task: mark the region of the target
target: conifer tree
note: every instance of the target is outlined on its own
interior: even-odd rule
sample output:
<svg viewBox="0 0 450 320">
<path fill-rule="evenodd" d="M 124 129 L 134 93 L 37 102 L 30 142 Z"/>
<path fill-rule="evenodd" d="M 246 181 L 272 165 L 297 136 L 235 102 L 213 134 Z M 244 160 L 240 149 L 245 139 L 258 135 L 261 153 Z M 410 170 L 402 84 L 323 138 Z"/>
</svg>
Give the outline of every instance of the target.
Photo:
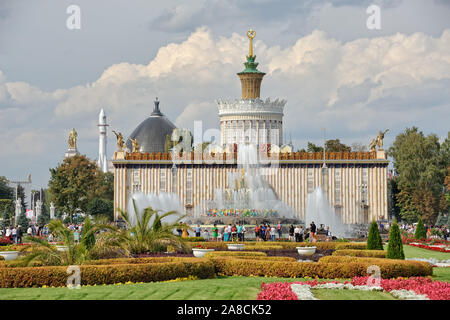
<svg viewBox="0 0 450 320">
<path fill-rule="evenodd" d="M 390 229 L 389 236 L 388 248 L 387 251 L 386 258 L 393 259 L 405 259 L 403 248 L 403 245 L 401 237 L 400 230 L 397 224 L 396 220 L 394 220 L 392 225 Z"/>
<path fill-rule="evenodd" d="M 369 231 L 367 243 L 367 249 L 370 250 L 383 250 L 382 240 L 379 232 L 378 225 L 376 221 L 372 221 Z"/>
<path fill-rule="evenodd" d="M 419 218 L 418 225 L 417 223 L 415 234 L 415 238 L 418 239 L 426 239 L 426 231 L 423 222 L 421 218 Z"/>
</svg>

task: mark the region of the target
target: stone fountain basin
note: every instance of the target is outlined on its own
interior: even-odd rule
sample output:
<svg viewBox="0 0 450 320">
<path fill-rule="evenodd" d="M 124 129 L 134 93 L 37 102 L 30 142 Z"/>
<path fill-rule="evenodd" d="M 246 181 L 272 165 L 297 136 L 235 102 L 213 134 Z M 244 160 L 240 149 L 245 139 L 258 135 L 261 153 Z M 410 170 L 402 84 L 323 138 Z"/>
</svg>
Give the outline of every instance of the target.
<svg viewBox="0 0 450 320">
<path fill-rule="evenodd" d="M 204 257 L 204 256 L 207 252 L 211 252 L 216 250 L 214 249 L 205 249 L 197 248 L 193 248 L 192 250 L 195 257 L 199 257 L 200 258 Z"/>
<path fill-rule="evenodd" d="M 316 252 L 316 248 L 318 248 L 314 246 L 312 247 L 296 247 L 297 251 L 298 251 L 299 255 L 304 256 L 311 256 Z"/>
<path fill-rule="evenodd" d="M 13 260 L 17 259 L 19 252 L 20 251 L 1 251 L 0 254 L 0 256 L 3 256 L 5 260 Z"/>
</svg>

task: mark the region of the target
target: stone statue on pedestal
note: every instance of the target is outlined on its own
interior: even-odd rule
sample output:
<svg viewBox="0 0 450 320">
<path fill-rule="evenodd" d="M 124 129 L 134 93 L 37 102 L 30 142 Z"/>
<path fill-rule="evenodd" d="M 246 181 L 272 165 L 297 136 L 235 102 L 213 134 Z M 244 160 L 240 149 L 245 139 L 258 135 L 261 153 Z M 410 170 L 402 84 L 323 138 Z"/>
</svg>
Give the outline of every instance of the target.
<svg viewBox="0 0 450 320">
<path fill-rule="evenodd" d="M 55 207 L 53 202 L 51 202 L 50 205 L 50 218 L 51 220 L 55 219 Z"/>
<path fill-rule="evenodd" d="M 37 200 L 36 202 L 35 215 L 36 220 L 35 221 L 37 222 L 39 217 L 42 213 L 42 202 L 41 200 Z"/>
<path fill-rule="evenodd" d="M 14 201 L 15 203 L 15 221 L 17 221 L 19 216 L 22 212 L 22 208 L 21 199 L 18 199 Z"/>
<path fill-rule="evenodd" d="M 77 149 L 77 133 L 75 129 L 73 128 L 69 134 L 68 143 L 68 150 L 65 154 L 65 158 L 71 157 L 77 155 L 79 155 L 79 153 Z"/>
</svg>

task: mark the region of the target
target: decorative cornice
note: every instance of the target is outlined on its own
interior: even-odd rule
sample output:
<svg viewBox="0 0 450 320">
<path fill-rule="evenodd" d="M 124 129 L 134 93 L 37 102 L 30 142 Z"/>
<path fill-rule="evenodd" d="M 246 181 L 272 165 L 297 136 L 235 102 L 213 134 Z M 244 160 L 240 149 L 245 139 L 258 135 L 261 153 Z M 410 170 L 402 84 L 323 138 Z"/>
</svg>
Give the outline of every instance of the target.
<svg viewBox="0 0 450 320">
<path fill-rule="evenodd" d="M 281 100 L 277 99 L 272 101 L 268 97 L 265 101 L 258 99 L 249 99 L 233 100 L 224 100 L 218 99 L 216 102 L 218 105 L 219 116 L 228 115 L 251 114 L 279 114 L 283 115 L 283 111 L 284 107 L 287 102 L 285 99 Z"/>
</svg>

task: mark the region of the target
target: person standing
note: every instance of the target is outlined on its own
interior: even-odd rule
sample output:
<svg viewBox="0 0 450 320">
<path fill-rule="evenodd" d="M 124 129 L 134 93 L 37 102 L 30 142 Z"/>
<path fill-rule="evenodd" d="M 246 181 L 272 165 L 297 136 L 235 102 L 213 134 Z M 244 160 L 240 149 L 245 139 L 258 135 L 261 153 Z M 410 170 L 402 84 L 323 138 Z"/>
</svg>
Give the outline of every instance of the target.
<svg viewBox="0 0 450 320">
<path fill-rule="evenodd" d="M 316 226 L 313 220 L 312 223 L 310 225 L 310 233 L 309 242 L 313 242 L 315 240 Z"/>
<path fill-rule="evenodd" d="M 80 235 L 78 229 L 75 229 L 74 234 L 74 242 L 77 243 L 79 242 Z"/>
<path fill-rule="evenodd" d="M 282 226 L 280 221 L 279 221 L 277 226 L 277 230 L 280 241 L 282 238 Z"/>
<path fill-rule="evenodd" d="M 300 242 L 300 230 L 298 226 L 296 226 L 294 230 L 295 241 L 298 242 Z"/>
<path fill-rule="evenodd" d="M 243 226 L 239 221 L 239 225 L 238 223 L 237 229 L 238 241 L 241 241 L 239 242 L 243 241 L 243 233 L 242 228 L 243 230 Z"/>
<path fill-rule="evenodd" d="M 30 225 L 27 230 L 27 235 L 31 237 L 32 235 L 32 229 Z"/>
<path fill-rule="evenodd" d="M 15 226 L 12 230 L 11 235 L 12 233 L 12 238 L 15 245 L 17 242 L 17 230 Z"/>
<path fill-rule="evenodd" d="M 201 237 L 201 229 L 199 223 L 195 229 L 195 236 L 197 237 Z"/>
<path fill-rule="evenodd" d="M 19 225 L 17 229 L 16 234 L 17 244 L 21 244 L 22 243 L 22 239 L 23 233 L 21 226 Z"/>
<path fill-rule="evenodd" d="M 218 235 L 218 229 L 216 224 L 215 223 L 212 229 L 212 233 L 213 239 L 215 241 L 217 241 Z"/>
<path fill-rule="evenodd" d="M 276 228 L 274 227 L 272 227 L 270 231 L 271 242 L 275 241 L 276 232 Z"/>
<path fill-rule="evenodd" d="M 255 226 L 254 230 L 255 232 L 255 237 L 256 241 L 258 241 L 259 243 L 260 239 L 260 226 L 256 225 Z"/>
<path fill-rule="evenodd" d="M 303 238 L 304 232 L 303 228 L 300 224 L 299 229 L 299 242 L 303 242 Z"/>
<path fill-rule="evenodd" d="M 295 229 L 293 225 L 292 224 L 289 228 L 289 239 L 290 241 L 294 241 L 294 231 Z"/>
<path fill-rule="evenodd" d="M 12 238 L 11 230 L 9 226 L 6 228 L 5 234 L 5 238 L 11 240 Z"/>
<path fill-rule="evenodd" d="M 269 241 L 271 237 L 271 227 L 272 226 L 268 225 L 267 224 L 265 237 L 266 241 Z"/>
</svg>

